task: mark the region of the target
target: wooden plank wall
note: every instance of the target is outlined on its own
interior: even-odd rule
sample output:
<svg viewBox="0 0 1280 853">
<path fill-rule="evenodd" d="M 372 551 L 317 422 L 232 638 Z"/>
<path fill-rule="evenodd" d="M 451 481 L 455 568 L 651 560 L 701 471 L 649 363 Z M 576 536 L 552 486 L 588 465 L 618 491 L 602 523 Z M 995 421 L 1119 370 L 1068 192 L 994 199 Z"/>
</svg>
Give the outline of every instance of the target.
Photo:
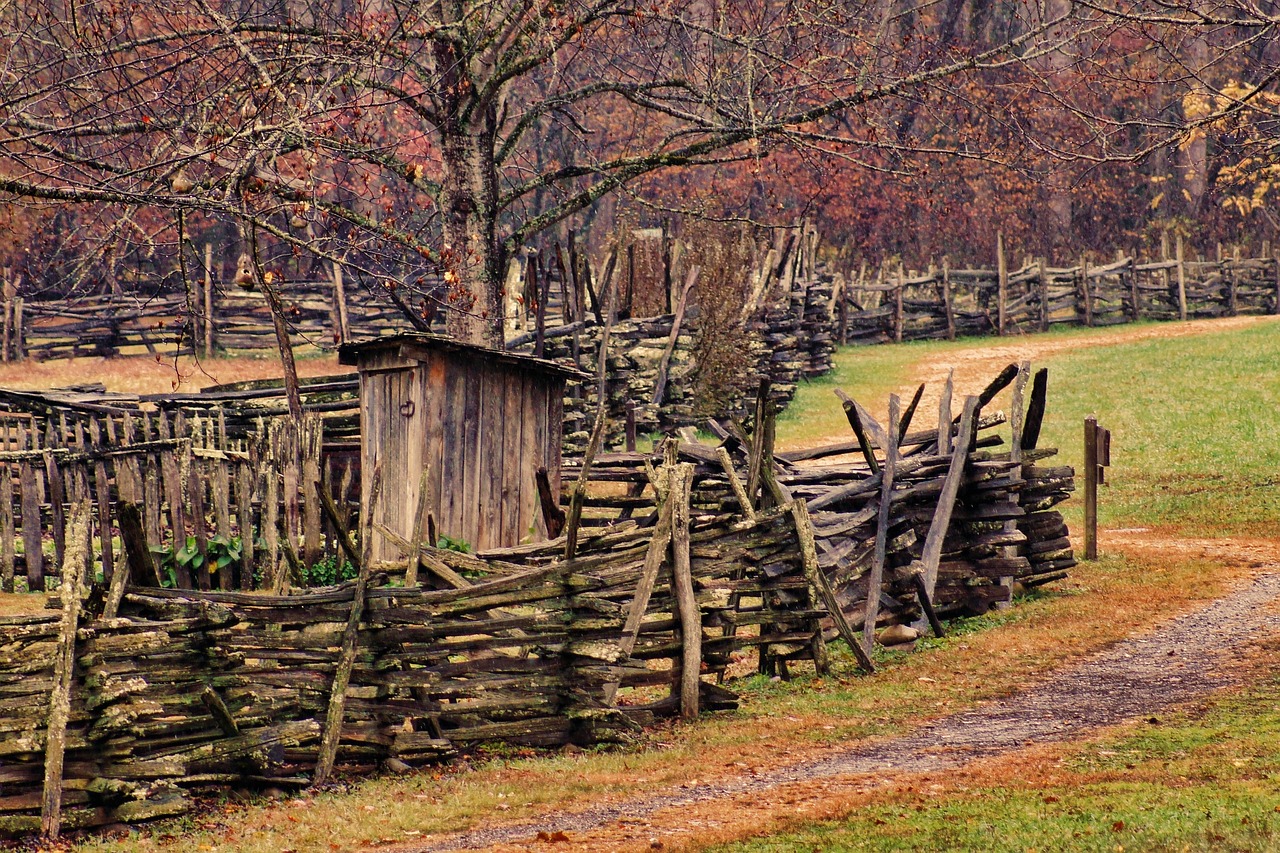
<svg viewBox="0 0 1280 853">
<path fill-rule="evenodd" d="M 535 372 L 445 353 L 424 353 L 423 360 L 407 360 L 394 353 L 373 354 L 363 365 L 362 466 L 371 471 L 380 464 L 385 493 L 375 513 L 377 522 L 410 541 L 429 513 L 436 532 L 479 549 L 508 546 L 544 536 L 534 475 L 539 467 L 547 467 L 553 489 L 558 493 L 562 402 L 559 383 Z M 400 550 L 387 536 L 374 533 L 374 559 L 391 558 Z"/>
</svg>

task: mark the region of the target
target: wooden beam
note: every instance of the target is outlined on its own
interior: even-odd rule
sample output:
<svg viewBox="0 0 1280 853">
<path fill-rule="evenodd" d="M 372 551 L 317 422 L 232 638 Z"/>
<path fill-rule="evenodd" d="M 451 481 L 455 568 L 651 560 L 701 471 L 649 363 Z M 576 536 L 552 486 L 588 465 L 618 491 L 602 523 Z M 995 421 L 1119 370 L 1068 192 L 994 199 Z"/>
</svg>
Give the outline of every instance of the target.
<svg viewBox="0 0 1280 853">
<path fill-rule="evenodd" d="M 694 593 L 690 557 L 690 498 L 693 473 L 693 464 L 683 463 L 676 467 L 672 476 L 669 500 L 672 507 L 672 589 L 680 628 L 682 649 L 680 673 L 680 715 L 688 720 L 698 715 L 700 674 L 702 658 L 702 635 L 701 614 Z"/>
<path fill-rule="evenodd" d="M 943 543 L 949 524 L 968 455 L 979 398 L 970 395 L 966 400 L 960 423 L 960 429 L 951 456 L 951 460 L 926 539 L 921 559 L 923 567 L 927 597 L 932 600 L 936 588 L 937 578 Z"/>
<path fill-rule="evenodd" d="M 898 450 L 896 434 L 891 434 L 887 447 L 881 487 L 873 561 L 869 576 L 863 631 L 863 648 L 869 658 L 873 649 L 875 625 L 880 603 L 880 594 L 884 576 L 894 477 L 898 459 Z M 900 401 L 896 395 L 891 395 L 889 405 L 889 422 L 894 423 L 898 422 Z"/>
<path fill-rule="evenodd" d="M 330 692 L 326 716 L 312 780 L 313 787 L 323 784 L 332 772 L 339 744 L 345 711 L 346 690 L 349 684 L 357 646 L 359 625 L 362 619 L 372 559 L 372 517 L 381 489 L 381 464 L 377 463 L 372 476 L 369 513 L 370 519 L 365 531 L 370 534 L 364 545 L 363 559 L 358 568 L 351 604 Z"/>
<path fill-rule="evenodd" d="M 89 522 L 90 507 L 87 501 L 80 501 L 73 506 L 70 524 L 70 541 L 61 570 L 61 613 L 46 734 L 43 792 L 41 803 L 41 836 L 49 841 L 59 838 L 61 826 L 62 789 L 67 727 L 71 710 L 71 694 L 75 661 L 75 645 L 80 613 L 86 538 Z"/>
</svg>

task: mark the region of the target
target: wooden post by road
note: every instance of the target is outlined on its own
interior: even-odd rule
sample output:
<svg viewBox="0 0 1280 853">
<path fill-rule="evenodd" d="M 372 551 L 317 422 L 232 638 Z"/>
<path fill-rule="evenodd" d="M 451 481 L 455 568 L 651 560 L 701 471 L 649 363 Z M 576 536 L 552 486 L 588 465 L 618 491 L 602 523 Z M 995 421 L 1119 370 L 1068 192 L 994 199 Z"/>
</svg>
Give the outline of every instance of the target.
<svg viewBox="0 0 1280 853">
<path fill-rule="evenodd" d="M 1085 476 L 1084 541 L 1085 559 L 1097 559 L 1097 489 L 1099 484 L 1105 482 L 1103 469 L 1110 465 L 1110 431 L 1098 426 L 1095 415 L 1085 417 L 1084 426 L 1084 470 Z"/>
</svg>

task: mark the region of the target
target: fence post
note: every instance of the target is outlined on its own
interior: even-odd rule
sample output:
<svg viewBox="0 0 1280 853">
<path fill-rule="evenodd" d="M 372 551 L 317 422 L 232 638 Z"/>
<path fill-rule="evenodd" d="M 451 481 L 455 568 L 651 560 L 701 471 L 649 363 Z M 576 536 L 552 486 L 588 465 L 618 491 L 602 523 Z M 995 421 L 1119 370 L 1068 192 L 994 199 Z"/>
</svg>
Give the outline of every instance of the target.
<svg viewBox="0 0 1280 853">
<path fill-rule="evenodd" d="M 1105 481 L 1103 469 L 1110 465 L 1110 430 L 1099 427 L 1095 416 L 1089 415 L 1084 420 L 1084 466 L 1085 472 L 1084 543 L 1085 559 L 1093 560 L 1097 558 L 1097 486 Z"/>
<path fill-rule="evenodd" d="M 12 300 L 13 328 L 13 361 L 20 361 L 24 360 L 26 352 L 23 323 L 23 309 L 24 301 L 22 297 L 15 296 Z"/>
<path fill-rule="evenodd" d="M 997 232 L 997 260 L 998 278 L 997 307 L 997 334 L 1003 337 L 1006 333 L 1008 284 L 1008 269 L 1002 232 Z"/>
<path fill-rule="evenodd" d="M 1229 316 L 1236 316 L 1238 312 L 1238 272 L 1241 255 L 1241 251 L 1239 246 L 1235 246 L 1233 253 L 1230 275 L 1227 279 L 1228 293 L 1228 312 Z"/>
<path fill-rule="evenodd" d="M 1140 304 L 1140 297 L 1137 274 L 1137 253 L 1136 246 L 1129 259 L 1129 278 L 1133 316 L 1135 322 L 1141 319 Z"/>
<path fill-rule="evenodd" d="M 1178 235 L 1176 242 L 1177 277 L 1178 293 L 1179 320 L 1187 321 L 1187 314 L 1186 279 L 1183 242 L 1182 235 Z"/>
<path fill-rule="evenodd" d="M 948 341 L 954 341 L 956 337 L 955 317 L 952 302 L 952 293 L 949 266 L 949 258 L 944 256 L 942 271 L 942 293 L 947 326 L 947 337 Z"/>
<path fill-rule="evenodd" d="M 897 343 L 901 343 L 903 339 L 903 328 L 904 324 L 903 311 L 904 269 L 900 262 L 897 278 L 897 283 L 895 288 L 894 341 Z"/>
<path fill-rule="evenodd" d="M 1042 332 L 1047 331 L 1049 327 L 1049 288 L 1047 271 L 1045 258 L 1040 258 L 1038 262 L 1038 283 L 1040 308 L 1039 325 Z"/>
<path fill-rule="evenodd" d="M 1080 269 L 1081 285 L 1085 320 L 1085 324 L 1088 328 L 1093 326 L 1093 313 L 1092 296 L 1089 284 L 1089 269 L 1087 256 L 1082 255 L 1080 261 Z"/>
</svg>

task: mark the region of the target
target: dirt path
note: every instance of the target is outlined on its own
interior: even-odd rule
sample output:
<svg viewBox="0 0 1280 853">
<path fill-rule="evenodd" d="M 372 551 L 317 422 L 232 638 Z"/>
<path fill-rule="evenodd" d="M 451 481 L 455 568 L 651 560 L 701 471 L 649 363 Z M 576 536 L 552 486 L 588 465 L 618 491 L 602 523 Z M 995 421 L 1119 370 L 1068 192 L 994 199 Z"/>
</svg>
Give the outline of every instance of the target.
<svg viewBox="0 0 1280 853">
<path fill-rule="evenodd" d="M 956 770 L 985 758 L 1012 754 L 1039 745 L 1066 741 L 1123 721 L 1150 717 L 1239 681 L 1248 645 L 1280 631 L 1280 563 L 1273 558 L 1230 595 L 1054 673 L 1041 684 L 968 711 L 930 721 L 908 735 L 864 743 L 810 761 L 575 812 L 557 812 L 532 822 L 486 828 L 439 840 L 431 844 L 390 848 L 405 853 L 466 849 L 528 849 L 542 840 L 554 850 L 622 850 L 651 848 L 654 843 L 679 846 L 701 831 L 723 838 L 748 833 L 780 807 L 795 815 L 818 809 L 837 787 L 864 793 L 932 774 Z"/>
</svg>

